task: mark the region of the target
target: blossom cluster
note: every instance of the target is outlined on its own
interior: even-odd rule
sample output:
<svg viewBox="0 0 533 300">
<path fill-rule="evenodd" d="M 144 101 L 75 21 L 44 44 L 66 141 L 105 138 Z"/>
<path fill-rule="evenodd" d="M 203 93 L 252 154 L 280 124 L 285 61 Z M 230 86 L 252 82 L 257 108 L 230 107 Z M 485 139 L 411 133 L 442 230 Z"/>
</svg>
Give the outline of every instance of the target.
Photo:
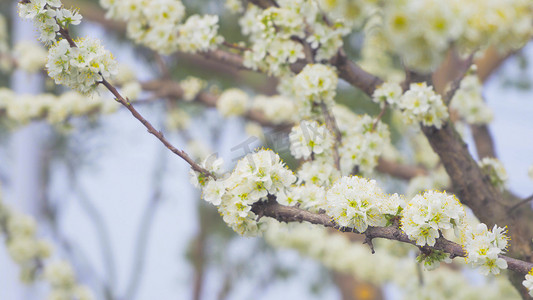
<svg viewBox="0 0 533 300">
<path fill-rule="evenodd" d="M 33 42 L 25 41 L 19 41 L 15 46 L 13 50 L 13 57 L 16 61 L 17 68 L 21 69 L 29 73 L 35 73 L 41 71 L 44 67 L 46 63 L 48 54 L 46 50 L 41 47 Z"/>
<path fill-rule="evenodd" d="M 216 104 L 218 112 L 224 117 L 235 116 L 240 116 L 244 114 L 247 110 L 250 102 L 248 95 L 243 91 L 239 89 L 235 88 L 230 89 L 226 90 L 220 95 Z"/>
<path fill-rule="evenodd" d="M 449 41 L 454 40 L 458 37 L 461 32 L 461 24 L 456 20 L 457 16 L 452 6 L 448 4 L 449 1 L 428 0 L 426 1 L 399 1 L 387 2 L 383 10 L 384 14 L 384 18 L 382 26 L 387 41 L 390 45 L 390 49 L 399 54 L 403 60 L 404 64 L 410 68 L 423 72 L 436 68 L 443 58 L 445 52 L 449 46 Z"/>
<path fill-rule="evenodd" d="M 38 267 L 37 261 L 43 259 L 50 257 L 52 250 L 51 246 L 47 241 L 36 238 L 36 225 L 34 219 L 26 215 L 15 212 L 0 202 L 0 233 L 6 236 L 6 244 L 7 250 L 12 259 L 21 267 L 21 272 L 20 276 L 22 281 L 27 282 L 31 282 L 35 279 L 34 274 Z"/>
<path fill-rule="evenodd" d="M 242 1 L 238 0 L 226 0 L 224 5 L 226 9 L 233 13 L 238 13 L 242 12 L 244 8 L 243 5 Z"/>
<path fill-rule="evenodd" d="M 503 1 L 495 0 L 478 0 L 465 2 L 458 0 L 450 2 L 456 9 L 458 19 L 464 28 L 458 42 L 460 47 L 467 50 L 492 46 L 503 52 L 520 48 L 530 39 L 533 34 L 533 28 L 530 26 L 533 21 L 533 5 L 532 1 L 516 0 Z"/>
<path fill-rule="evenodd" d="M 325 212 L 339 227 L 352 228 L 362 234 L 370 227 L 382 227 L 400 221 L 401 228 L 409 238 L 419 246 L 435 246 L 438 239 L 451 230 L 461 239 L 467 253 L 467 259 L 472 266 L 479 267 L 482 273 L 498 273 L 500 269 L 507 267 L 505 261 L 497 256 L 507 248 L 507 239 L 502 228 L 496 226 L 489 232 L 484 224 L 476 225 L 473 230 L 465 221 L 465 210 L 457 198 L 444 192 L 430 191 L 416 195 L 409 201 L 399 194 L 388 195 L 377 185 L 376 181 L 354 176 L 344 176 L 336 180 L 331 178 L 333 172 L 324 172 L 311 177 L 297 179 L 291 171 L 286 168 L 278 155 L 269 150 L 260 150 L 241 159 L 231 173 L 221 174 L 222 159 L 208 159 L 202 164 L 216 176 L 212 177 L 192 170 L 193 184 L 202 188 L 202 198 L 217 207 L 225 222 L 237 232 L 244 235 L 256 235 L 265 229 L 265 220 L 257 220 L 257 216 L 252 210 L 253 204 L 262 201 L 276 199 L 280 204 L 294 206 L 317 213 Z M 437 268 L 441 262 L 451 262 L 449 255 L 444 252 L 425 247 L 418 259 L 428 271 Z M 328 156 L 307 162 L 307 169 L 328 158 Z"/>
<path fill-rule="evenodd" d="M 309 64 L 304 67 L 304 69 L 294 77 L 293 84 L 293 90 L 298 106 L 301 117 L 308 117 L 316 114 L 321 115 L 322 111 L 321 107 L 322 103 L 328 108 L 333 107 L 338 81 L 338 77 L 335 69 L 330 66 L 322 64 Z"/>
<path fill-rule="evenodd" d="M 456 235 L 460 235 L 464 222 L 465 212 L 463 207 L 455 196 L 444 193 L 433 191 L 428 191 L 423 194 L 419 194 L 409 201 L 402 214 L 402 229 L 411 239 L 416 240 L 416 244 L 421 246 L 428 245 L 433 247 L 440 235 L 440 231 L 450 229 L 454 229 Z"/>
<path fill-rule="evenodd" d="M 90 300 L 94 298 L 91 292 L 87 287 L 80 285 L 76 282 L 74 273 L 69 263 L 63 261 L 59 262 L 48 262 L 47 260 L 53 252 L 52 247 L 48 241 L 42 239 L 38 239 L 36 235 L 37 230 L 35 220 L 30 216 L 14 211 L 3 203 L 0 189 L 0 235 L 5 235 L 5 241 L 9 255 L 20 266 L 21 270 L 20 276 L 22 281 L 26 283 L 31 283 L 38 279 L 43 279 L 50 283 L 52 289 L 48 299 L 69 299 Z"/>
<path fill-rule="evenodd" d="M 474 73 L 464 77 L 461 82 L 460 87 L 456 92 L 450 103 L 450 107 L 456 110 L 462 119 L 471 124 L 486 124 L 491 122 L 493 118 L 493 113 L 483 100 L 481 91 L 482 87 L 479 77 Z"/>
<path fill-rule="evenodd" d="M 104 8 L 108 10 L 107 17 L 120 20 L 127 21 L 127 35 L 136 42 L 146 46 L 157 52 L 164 54 L 169 54 L 178 50 L 186 52 L 201 52 L 212 50 L 224 40 L 218 33 L 218 16 L 214 15 L 192 15 L 182 24 L 185 14 L 185 8 L 181 1 L 177 0 L 157 0 L 153 1 L 137 0 L 126 0 L 122 1 L 108 0 L 101 0 L 100 3 Z"/>
<path fill-rule="evenodd" d="M 51 46 L 49 50 L 48 61 L 46 65 L 49 76 L 55 80 L 56 84 L 62 84 L 77 90 L 83 94 L 89 94 L 95 91 L 99 83 L 105 78 L 110 78 L 117 74 L 117 64 L 110 52 L 104 49 L 99 40 L 93 39 L 80 39 L 76 40 L 77 47 L 71 47 L 68 41 L 63 39 Z"/>
<path fill-rule="evenodd" d="M 249 7 L 239 21 L 243 34 L 248 36 L 253 45 L 244 54 L 244 65 L 253 69 L 259 69 L 275 76 L 290 74 L 290 65 L 300 59 L 306 58 L 306 56 L 313 55 L 313 61 L 321 61 L 329 59 L 334 56 L 343 44 L 342 37 L 350 33 L 347 20 L 356 20 L 355 16 L 348 16 L 344 20 L 337 9 L 334 13 L 330 7 L 329 12 L 334 16 L 334 21 L 333 25 L 321 16 L 323 12 L 319 4 L 314 1 L 297 0 L 299 1 L 278 1 L 276 7 L 270 7 L 264 10 L 254 6 Z"/>
<path fill-rule="evenodd" d="M 352 177 L 343 177 L 329 188 L 326 195 L 327 206 L 326 211 L 340 227 L 345 227 L 354 228 L 361 233 L 365 232 L 368 226 L 385 226 L 387 222 L 385 214 L 396 215 L 404 204 L 403 199 L 397 195 L 390 196 L 385 194 L 377 184 L 375 180 L 369 180 L 364 178 L 351 176 Z"/>
<path fill-rule="evenodd" d="M 329 152 L 333 145 L 334 139 L 331 133 L 324 124 L 320 124 L 316 121 L 302 121 L 292 129 L 289 135 L 291 153 L 295 158 L 300 159 L 300 158 L 307 159 L 311 157 L 311 155 L 318 155 Z"/>
<path fill-rule="evenodd" d="M 507 261 L 499 257 L 500 254 L 504 253 L 508 245 L 508 238 L 505 234 L 506 229 L 494 225 L 493 229 L 489 230 L 485 224 L 481 223 L 472 228 L 467 228 L 465 236 L 465 249 L 467 253 L 467 260 L 473 267 L 479 267 L 479 271 L 486 276 L 490 273 L 495 274 L 499 274 L 501 269 L 507 269 Z"/>
<path fill-rule="evenodd" d="M 401 88 L 393 83 L 383 84 L 373 93 L 373 100 L 378 103 L 388 103 L 400 110 L 407 123 L 420 122 L 425 126 L 434 126 L 440 129 L 444 120 L 449 117 L 448 111 L 440 95 L 436 94 L 432 86 L 427 86 L 425 82 L 420 83 L 412 83 L 409 89 L 405 93 L 401 94 Z"/>
<path fill-rule="evenodd" d="M 379 158 L 383 153 L 387 145 L 390 145 L 390 134 L 387 125 L 374 119 L 368 115 L 357 115 L 345 107 L 337 105 L 332 110 L 342 137 L 342 142 L 339 148 L 341 170 L 344 175 L 351 174 L 357 166 L 358 171 L 364 174 L 370 174 L 377 164 Z"/>
<path fill-rule="evenodd" d="M 373 94 L 373 101 L 379 104 L 382 109 L 386 104 L 391 105 L 395 105 L 402 95 L 403 93 L 401 86 L 397 83 L 393 82 L 385 82 L 375 90 Z"/>
<path fill-rule="evenodd" d="M 252 109 L 261 112 L 264 117 L 271 122 L 275 124 L 289 123 L 295 121 L 296 110 L 296 106 L 293 100 L 287 97 L 281 95 L 267 96 L 259 95 L 253 98 L 252 105 Z"/>
<path fill-rule="evenodd" d="M 334 182 L 341 177 L 340 171 L 336 169 L 333 160 L 331 156 L 318 156 L 313 160 L 304 162 L 300 167 L 297 173 L 299 183 L 303 182 L 307 183 L 311 183 L 319 186 L 328 187 Z"/>
<path fill-rule="evenodd" d="M 274 196 L 284 193 L 296 180 L 296 176 L 288 169 L 284 165 L 279 156 L 272 151 L 268 150 L 260 150 L 252 154 L 250 154 L 238 161 L 236 166 L 230 174 L 216 178 L 207 178 L 195 179 L 203 186 L 202 193 L 203 199 L 218 207 L 219 212 L 222 216 L 225 222 L 237 232 L 243 235 L 257 235 L 260 231 L 261 223 L 256 221 L 257 217 L 251 210 L 253 204 L 259 201 L 267 200 L 269 195 Z M 194 174 L 193 178 L 197 178 L 198 174 Z"/>
<path fill-rule="evenodd" d="M 326 192 L 324 187 L 311 183 L 308 184 L 305 184 L 294 186 L 289 187 L 286 192 L 279 194 L 277 198 L 277 202 L 283 205 L 293 206 L 297 206 L 303 209 L 308 210 L 312 212 L 318 213 L 321 209 L 326 210 Z"/>
<path fill-rule="evenodd" d="M 207 83 L 203 80 L 199 78 L 191 76 L 188 76 L 188 77 L 181 81 L 180 80 L 180 85 L 183 90 L 183 98 L 184 100 L 189 102 L 195 99 L 200 92 L 207 86 Z"/>
<path fill-rule="evenodd" d="M 491 184 L 495 187 L 501 190 L 504 189 L 508 179 L 508 176 L 504 166 L 498 159 L 489 157 L 484 157 L 486 158 L 481 159 L 478 164 L 484 174 L 488 176 Z"/>
<path fill-rule="evenodd" d="M 335 27 L 345 27 L 346 30 L 359 27 L 372 13 L 375 10 L 374 1 L 361 1 L 339 0 L 333 1 L 323 0 L 319 0 L 318 5 L 321 11 L 325 13 L 327 18 L 333 22 Z"/>
<path fill-rule="evenodd" d="M 88 300 L 95 299 L 91 291 L 87 287 L 77 284 L 73 268 L 67 261 L 62 260 L 59 260 L 48 263 L 45 267 L 44 272 L 44 277 L 50 284 L 52 288 L 48 299 L 69 299 Z"/>
<path fill-rule="evenodd" d="M 18 2 L 19 16 L 25 19 L 33 20 L 36 28 L 40 31 L 40 39 L 44 44 L 49 44 L 56 40 L 56 36 L 61 29 L 67 29 L 71 25 L 76 25 L 80 24 L 82 17 L 77 10 L 63 8 L 62 4 L 60 0 L 27 0 Z"/>
<path fill-rule="evenodd" d="M 374 14 L 366 21 L 363 32 L 365 39 L 361 49 L 361 57 L 357 64 L 366 71 L 379 77 L 386 81 L 395 81 L 399 82 L 403 80 L 405 75 L 405 70 L 397 68 L 395 61 L 395 57 L 391 55 L 387 45 L 388 43 L 387 38 L 381 29 L 383 22 L 383 16 L 380 14 Z"/>
<path fill-rule="evenodd" d="M 63 122 L 72 116 L 81 116 L 102 113 L 107 114 L 115 112 L 118 108 L 119 104 L 108 99 L 97 97 L 90 98 L 82 95 L 76 92 L 67 92 L 57 96 L 50 94 L 28 95 L 17 95 L 11 90 L 4 88 L 0 88 L 0 116 L 5 114 L 8 120 L 16 124 L 25 124 L 34 119 L 44 119 L 53 124 L 58 124 Z"/>
<path fill-rule="evenodd" d="M 224 41 L 222 36 L 218 35 L 218 16 L 214 15 L 206 15 L 202 16 L 198 15 L 193 15 L 187 19 L 187 20 L 183 25 L 179 26 L 178 31 L 177 43 L 180 51 L 192 53 L 203 52 L 216 49 L 217 46 Z"/>
<path fill-rule="evenodd" d="M 435 69 L 443 60 L 447 50 L 453 42 L 464 52 L 469 53 L 474 50 L 483 49 L 491 44 L 502 50 L 515 49 L 523 45 L 533 35 L 533 30 L 530 25 L 533 21 L 532 4 L 528 1 L 519 0 L 503 1 L 494 0 L 486 1 L 478 0 L 465 2 L 459 0 L 449 1 L 428 0 L 424 1 L 394 1 L 384 2 L 382 8 L 384 16 L 381 26 L 388 48 L 399 55 L 407 67 L 422 72 L 427 72 Z"/>
</svg>

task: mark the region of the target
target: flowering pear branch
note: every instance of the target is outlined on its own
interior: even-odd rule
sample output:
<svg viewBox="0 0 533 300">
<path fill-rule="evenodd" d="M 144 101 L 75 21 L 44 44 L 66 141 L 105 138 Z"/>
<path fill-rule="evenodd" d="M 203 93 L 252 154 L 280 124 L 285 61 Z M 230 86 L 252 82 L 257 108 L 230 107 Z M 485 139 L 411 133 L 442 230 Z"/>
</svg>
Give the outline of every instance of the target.
<svg viewBox="0 0 533 300">
<path fill-rule="evenodd" d="M 345 232 L 352 232 L 358 234 L 364 234 L 367 239 L 371 240 L 375 238 L 380 238 L 399 241 L 400 242 L 416 245 L 416 241 L 410 240 L 406 233 L 397 227 L 392 226 L 386 227 L 375 227 L 369 226 L 364 233 L 360 233 L 352 228 L 341 227 L 325 214 L 315 213 L 291 206 L 286 206 L 278 203 L 272 198 L 267 201 L 261 202 L 257 202 L 253 205 L 252 210 L 259 218 L 266 217 L 270 217 L 279 221 L 288 223 L 293 222 L 306 222 L 336 229 Z M 440 236 L 433 247 L 427 246 L 423 247 L 447 252 L 452 257 L 466 257 L 467 254 L 461 245 L 448 240 Z M 527 274 L 533 267 L 533 263 L 528 262 L 512 258 L 504 255 L 499 255 L 508 263 L 508 268 L 523 275 Z"/>
</svg>

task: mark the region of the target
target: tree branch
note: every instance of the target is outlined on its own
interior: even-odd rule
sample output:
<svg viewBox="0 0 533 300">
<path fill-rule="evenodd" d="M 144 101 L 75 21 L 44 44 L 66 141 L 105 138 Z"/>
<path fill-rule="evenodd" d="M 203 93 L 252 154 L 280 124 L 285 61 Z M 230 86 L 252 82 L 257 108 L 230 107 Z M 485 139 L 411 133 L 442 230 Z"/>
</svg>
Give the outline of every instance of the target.
<svg viewBox="0 0 533 300">
<path fill-rule="evenodd" d="M 496 157 L 496 154 L 494 145 L 494 141 L 487 125 L 485 124 L 471 124 L 470 127 L 474 141 L 477 153 L 478 158 L 481 159 L 487 157 Z"/>
<path fill-rule="evenodd" d="M 193 170 L 204 174 L 211 177 L 213 176 L 210 172 L 199 165 L 191 158 L 189 157 L 187 153 L 174 147 L 164 136 L 162 132 L 155 129 L 152 124 L 148 121 L 135 109 L 131 103 L 122 97 L 115 87 L 110 84 L 104 77 L 101 82 L 116 98 L 116 100 L 129 110 L 133 116 L 137 119 L 147 128 L 149 133 L 150 133 L 160 140 L 169 150 L 180 157 L 184 160 L 190 165 Z"/>
<path fill-rule="evenodd" d="M 416 245 L 416 242 L 411 240 L 403 231 L 396 227 L 370 227 L 363 233 L 359 233 L 350 228 L 341 228 L 325 214 L 318 214 L 303 210 L 296 207 L 280 205 L 273 198 L 265 202 L 257 202 L 253 204 L 252 211 L 260 217 L 270 217 L 282 222 L 290 223 L 291 222 L 308 222 L 312 224 L 320 225 L 337 229 L 346 232 L 352 232 L 365 235 L 365 240 L 371 240 L 375 238 L 380 238 L 399 241 L 400 242 Z M 449 254 L 451 258 L 458 257 L 466 257 L 466 253 L 461 245 L 440 237 L 437 239 L 436 243 L 433 247 L 425 246 L 423 248 L 433 249 L 443 251 Z M 527 274 L 533 267 L 533 263 L 512 258 L 504 255 L 500 255 L 508 264 L 508 268 L 523 275 Z"/>
</svg>

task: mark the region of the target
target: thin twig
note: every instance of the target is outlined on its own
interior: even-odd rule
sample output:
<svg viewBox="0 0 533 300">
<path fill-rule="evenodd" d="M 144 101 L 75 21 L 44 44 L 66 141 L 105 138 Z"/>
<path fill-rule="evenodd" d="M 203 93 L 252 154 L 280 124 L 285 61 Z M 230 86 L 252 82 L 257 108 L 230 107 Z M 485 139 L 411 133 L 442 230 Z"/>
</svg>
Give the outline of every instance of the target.
<svg viewBox="0 0 533 300">
<path fill-rule="evenodd" d="M 104 85 L 115 97 L 117 101 L 128 109 L 136 119 L 137 119 L 147 128 L 149 133 L 150 133 L 156 137 L 171 151 L 183 159 L 191 166 L 193 170 L 203 174 L 209 177 L 214 177 L 209 171 L 197 164 L 194 160 L 189 157 L 187 153 L 182 150 L 180 150 L 175 147 L 164 137 L 163 133 L 155 129 L 152 124 L 143 117 L 133 106 L 129 101 L 122 97 L 122 96 L 113 85 L 109 83 L 106 79 L 102 77 L 102 81 L 97 83 Z M 70 35 L 68 30 L 60 26 L 59 32 L 69 43 L 71 47 L 77 47 L 76 43 L 73 40 Z"/>
<path fill-rule="evenodd" d="M 469 55 L 469 56 L 465 61 L 464 68 L 461 73 L 456 79 L 452 81 L 450 87 L 444 96 L 443 100 L 446 106 L 447 105 L 448 106 L 453 98 L 455 94 L 459 89 L 462 81 L 463 79 L 467 74 L 469 69 L 473 62 L 473 59 L 474 53 L 473 53 Z"/>
<path fill-rule="evenodd" d="M 381 109 L 380 113 L 379 113 L 374 122 L 372 126 L 372 131 L 374 131 L 377 126 L 379 122 L 383 117 L 385 113 L 388 106 L 388 103 L 385 103 Z"/>
<path fill-rule="evenodd" d="M 335 136 L 333 151 L 333 156 L 335 164 L 336 169 L 340 171 L 340 156 L 338 148 L 342 141 L 342 137 L 341 133 L 336 124 L 335 118 L 328 109 L 324 102 L 321 100 L 320 106 L 325 119 L 326 126 L 329 131 Z"/>
</svg>

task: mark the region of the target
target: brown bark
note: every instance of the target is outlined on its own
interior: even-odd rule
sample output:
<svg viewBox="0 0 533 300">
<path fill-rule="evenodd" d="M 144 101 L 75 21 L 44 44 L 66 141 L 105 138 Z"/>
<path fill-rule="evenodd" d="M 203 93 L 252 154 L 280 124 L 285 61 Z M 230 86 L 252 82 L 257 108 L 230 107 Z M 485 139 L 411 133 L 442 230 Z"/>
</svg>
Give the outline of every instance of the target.
<svg viewBox="0 0 533 300">
<path fill-rule="evenodd" d="M 352 232 L 356 234 L 364 234 L 365 238 L 365 243 L 369 245 L 372 251 L 372 240 L 376 238 L 382 238 L 415 245 L 415 241 L 410 240 L 408 236 L 401 230 L 397 227 L 393 226 L 385 227 L 368 227 L 364 233 L 360 233 L 350 228 L 339 227 L 331 218 L 324 214 L 320 214 L 314 213 L 295 207 L 280 205 L 273 197 L 267 201 L 254 203 L 252 210 L 259 218 L 264 217 L 270 217 L 282 222 L 306 222 L 336 229 L 346 232 Z M 442 238 L 437 239 L 436 243 L 433 247 L 425 246 L 422 248 L 435 249 L 449 253 L 451 257 L 465 257 L 466 253 L 461 245 Z M 522 277 L 530 271 L 533 267 L 533 263 L 510 257 L 504 255 L 500 255 L 508 264 L 508 269 L 512 270 L 520 274 Z"/>
</svg>

